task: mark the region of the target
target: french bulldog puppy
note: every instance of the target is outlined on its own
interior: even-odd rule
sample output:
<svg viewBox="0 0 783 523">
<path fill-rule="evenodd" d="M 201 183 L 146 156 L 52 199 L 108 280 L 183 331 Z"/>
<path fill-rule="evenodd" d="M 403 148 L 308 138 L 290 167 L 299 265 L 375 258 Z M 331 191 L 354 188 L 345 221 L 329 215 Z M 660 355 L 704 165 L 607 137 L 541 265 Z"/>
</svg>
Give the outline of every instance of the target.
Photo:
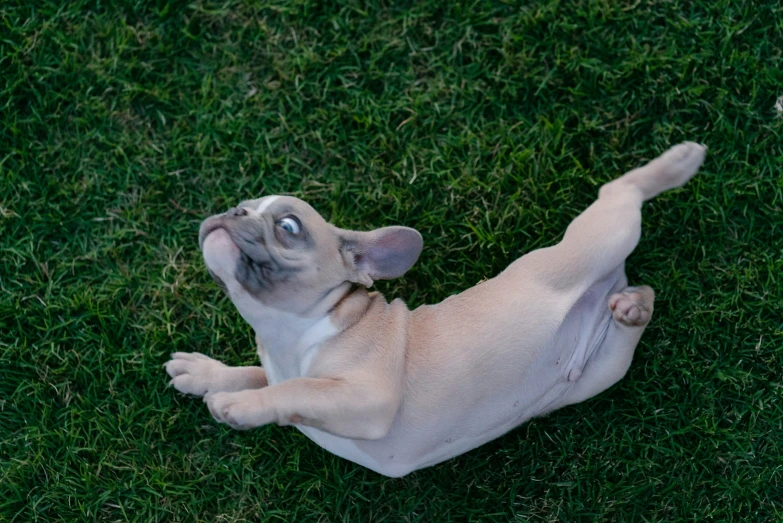
<svg viewBox="0 0 783 523">
<path fill-rule="evenodd" d="M 326 450 L 387 476 L 399 477 L 454 457 L 504 434 L 527 420 L 597 395 L 620 380 L 629 367 L 636 346 L 653 312 L 654 292 L 649 286 L 628 287 L 623 264 L 640 239 L 642 203 L 663 191 L 682 186 L 698 171 L 707 148 L 689 141 L 672 148 L 658 158 L 600 187 L 599 198 L 570 224 L 559 244 L 524 254 L 499 275 L 435 305 L 426 305 L 410 311 L 400 299 L 388 303 L 381 294 L 366 291 L 375 280 L 400 277 L 415 263 L 422 249 L 422 237 L 416 230 L 395 226 L 364 232 L 344 230 L 327 223 L 310 205 L 292 196 L 269 196 L 244 202 L 225 213 L 208 218 L 200 227 L 199 241 L 208 270 L 255 332 L 262 366 L 231 367 L 200 353 L 175 353 L 165 366 L 177 391 L 203 397 L 214 419 L 240 430 L 271 424 L 293 425 Z"/>
</svg>

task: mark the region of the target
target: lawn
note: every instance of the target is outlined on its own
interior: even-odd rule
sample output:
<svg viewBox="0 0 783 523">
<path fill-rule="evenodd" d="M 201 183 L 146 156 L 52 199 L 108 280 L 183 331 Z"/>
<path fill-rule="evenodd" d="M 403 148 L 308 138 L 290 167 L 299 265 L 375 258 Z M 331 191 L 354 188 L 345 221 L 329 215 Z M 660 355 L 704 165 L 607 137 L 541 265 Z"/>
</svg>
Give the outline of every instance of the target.
<svg viewBox="0 0 783 523">
<path fill-rule="evenodd" d="M 783 506 L 783 119 L 773 106 L 783 91 L 783 5 L 777 1 L 714 0 L 527 2 L 319 2 L 314 0 L 65 2 L 9 0 L 0 7 L 0 521 L 674 521 L 782 521 Z M 338 226 L 360 229 L 402 223 L 422 231 L 426 247 L 416 267 L 399 280 L 376 285 L 390 298 L 402 296 L 411 307 L 440 300 L 497 273 L 520 254 L 558 241 L 569 221 L 594 199 L 601 184 L 685 139 L 709 145 L 705 167 L 689 185 L 645 204 L 642 241 L 626 266 L 630 282 L 650 284 L 657 292 L 656 313 L 625 379 L 598 397 L 528 423 L 478 450 L 398 480 L 386 478 L 324 452 L 292 428 L 272 426 L 238 433 L 214 422 L 202 403 L 170 389 L 162 365 L 173 351 L 199 351 L 236 365 L 254 363 L 253 334 L 208 275 L 197 246 L 199 221 L 246 198 L 281 192 L 302 197 Z"/>
</svg>

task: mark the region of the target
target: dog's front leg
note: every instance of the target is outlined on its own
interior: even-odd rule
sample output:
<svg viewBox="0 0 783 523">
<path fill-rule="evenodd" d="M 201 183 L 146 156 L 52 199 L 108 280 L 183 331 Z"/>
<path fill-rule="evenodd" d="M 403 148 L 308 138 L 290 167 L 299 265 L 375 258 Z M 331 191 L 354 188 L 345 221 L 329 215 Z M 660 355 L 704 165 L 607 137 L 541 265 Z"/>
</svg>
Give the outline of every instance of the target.
<svg viewBox="0 0 783 523">
<path fill-rule="evenodd" d="M 165 365 L 166 371 L 172 378 L 171 385 L 181 392 L 198 396 L 220 392 L 229 392 L 267 387 L 267 378 L 263 368 L 254 366 L 231 367 L 200 353 L 192 353 L 176 352 Z"/>
<path fill-rule="evenodd" d="M 229 393 L 208 394 L 204 399 L 215 419 L 236 429 L 244 430 L 272 423 L 283 425 L 307 425 L 338 436 L 354 439 L 380 439 L 387 434 L 397 413 L 400 400 L 391 392 L 365 386 L 355 386 L 343 380 L 312 378 L 295 378 L 267 388 Z"/>
</svg>

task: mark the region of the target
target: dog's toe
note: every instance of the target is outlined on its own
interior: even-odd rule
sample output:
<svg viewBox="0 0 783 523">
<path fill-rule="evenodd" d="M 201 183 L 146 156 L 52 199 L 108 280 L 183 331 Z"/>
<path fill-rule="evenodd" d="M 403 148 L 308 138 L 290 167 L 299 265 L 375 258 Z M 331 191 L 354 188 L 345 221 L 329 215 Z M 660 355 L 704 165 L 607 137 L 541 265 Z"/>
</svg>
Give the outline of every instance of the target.
<svg viewBox="0 0 783 523">
<path fill-rule="evenodd" d="M 173 378 L 169 383 L 182 393 L 201 396 L 208 392 L 218 382 L 225 365 L 220 362 L 202 354 L 177 352 L 172 355 L 172 359 L 164 364 L 167 373 Z"/>
<path fill-rule="evenodd" d="M 166 371 L 172 378 L 176 377 L 187 372 L 188 364 L 188 360 L 178 359 L 172 359 L 164 364 Z"/>
<path fill-rule="evenodd" d="M 614 294 L 610 297 L 608 305 L 613 314 L 614 320 L 623 325 L 631 327 L 637 327 L 646 325 L 651 318 L 653 306 L 654 294 L 651 288 L 645 286 L 636 288 L 629 288 L 622 292 Z"/>
<path fill-rule="evenodd" d="M 213 418 L 220 423 L 224 423 L 237 430 L 246 430 L 252 427 L 245 424 L 242 419 L 242 412 L 243 408 L 241 400 L 237 397 L 237 393 L 216 393 L 212 394 L 208 394 L 203 398 Z"/>
<path fill-rule="evenodd" d="M 182 393 L 198 396 L 203 396 L 208 390 L 206 384 L 201 380 L 190 374 L 185 373 L 174 377 L 169 384 Z"/>
</svg>

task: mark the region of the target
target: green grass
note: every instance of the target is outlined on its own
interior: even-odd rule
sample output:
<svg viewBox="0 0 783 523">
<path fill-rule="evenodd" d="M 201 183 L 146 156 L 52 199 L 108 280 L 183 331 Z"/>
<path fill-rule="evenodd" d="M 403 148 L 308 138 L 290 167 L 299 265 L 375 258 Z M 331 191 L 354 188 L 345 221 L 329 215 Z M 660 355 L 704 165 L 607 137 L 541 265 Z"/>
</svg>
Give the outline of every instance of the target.
<svg viewBox="0 0 783 523">
<path fill-rule="evenodd" d="M 526 3 L 422 1 L 390 4 L 307 0 L 162 2 L 9 1 L 0 7 L 0 521 L 575 521 L 783 521 L 783 121 L 772 107 L 783 90 L 783 7 L 778 1 L 591 1 Z M 657 292 L 656 313 L 625 380 L 597 398 L 532 422 L 475 451 L 399 480 L 387 479 L 326 453 L 293 429 L 270 426 L 241 434 L 214 423 L 203 404 L 170 390 L 162 366 L 172 351 L 202 351 L 235 365 L 253 363 L 252 332 L 209 278 L 196 245 L 199 220 L 249 197 L 286 192 L 303 198 L 339 226 L 361 228 L 403 223 L 421 230 L 427 246 L 417 266 L 402 279 L 378 285 L 388 298 L 403 297 L 411 307 L 437 301 L 495 274 L 523 252 L 556 242 L 571 219 L 591 202 L 601 184 L 687 138 L 709 144 L 710 153 L 698 179 L 645 205 L 643 238 L 626 268 L 631 282 L 650 284 Z"/>
</svg>

